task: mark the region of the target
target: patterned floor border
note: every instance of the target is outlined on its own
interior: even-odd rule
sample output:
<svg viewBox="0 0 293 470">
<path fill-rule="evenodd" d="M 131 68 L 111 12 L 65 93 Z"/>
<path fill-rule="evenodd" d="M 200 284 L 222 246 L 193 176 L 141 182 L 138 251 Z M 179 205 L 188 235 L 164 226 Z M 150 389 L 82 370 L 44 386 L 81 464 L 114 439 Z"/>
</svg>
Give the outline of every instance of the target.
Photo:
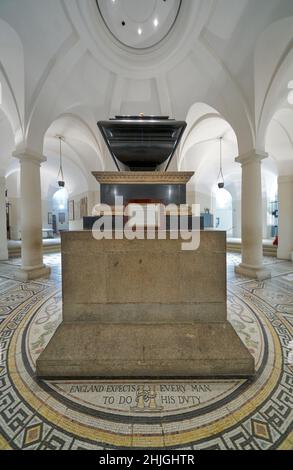
<svg viewBox="0 0 293 470">
<path fill-rule="evenodd" d="M 253 381 L 201 381 L 79 381 L 38 381 L 35 376 L 35 359 L 47 343 L 61 319 L 60 273 L 59 256 L 47 255 L 48 261 L 52 266 L 53 275 L 51 280 L 23 283 L 15 282 L 9 273 L 0 271 L 0 449 L 116 449 L 125 448 L 211 449 L 293 449 L 292 411 L 293 381 L 293 366 L 288 362 L 289 344 L 292 340 L 293 286 L 290 276 L 293 272 L 293 263 L 272 261 L 273 279 L 260 282 L 233 275 L 233 266 L 239 258 L 235 254 L 228 257 L 228 280 L 229 319 L 242 340 L 255 356 L 258 370 Z M 198 400 L 189 403 L 190 390 L 197 390 Z M 126 394 L 118 390 L 122 386 L 132 391 Z M 169 395 L 174 401 L 162 401 Z M 113 397 L 114 403 L 109 403 L 109 396 Z M 171 389 L 172 393 L 166 395 L 165 391 Z"/>
</svg>

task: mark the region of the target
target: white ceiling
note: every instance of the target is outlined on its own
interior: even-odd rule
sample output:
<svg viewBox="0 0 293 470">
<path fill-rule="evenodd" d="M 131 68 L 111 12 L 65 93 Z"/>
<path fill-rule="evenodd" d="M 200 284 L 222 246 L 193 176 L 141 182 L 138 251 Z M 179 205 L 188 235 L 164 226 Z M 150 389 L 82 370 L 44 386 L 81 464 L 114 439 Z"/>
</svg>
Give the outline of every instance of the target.
<svg viewBox="0 0 293 470">
<path fill-rule="evenodd" d="M 97 0 L 97 5 L 107 28 L 118 41 L 127 46 L 136 49 L 144 49 L 155 45 L 165 38 L 173 26 L 179 12 L 182 0 Z"/>
<path fill-rule="evenodd" d="M 68 160 L 85 178 L 85 184 L 92 188 L 91 170 L 112 168 L 112 162 L 98 133 L 96 122 L 120 113 L 137 113 L 166 114 L 188 122 L 178 163 L 200 169 L 201 174 L 209 178 L 217 169 L 215 153 L 211 151 L 213 144 L 204 153 L 197 143 L 199 139 L 215 137 L 221 126 L 231 126 L 233 136 L 226 161 L 226 171 L 233 176 L 237 171 L 233 159 L 236 153 L 244 153 L 254 147 L 271 152 L 274 169 L 281 173 L 291 168 L 292 142 L 288 121 L 293 122 L 287 102 L 287 83 L 293 79 L 293 55 L 292 42 L 293 20 L 293 0 L 183 0 L 178 17 L 168 35 L 161 40 L 169 28 L 179 2 L 144 0 L 108 0 L 106 8 L 110 11 L 108 21 L 111 33 L 100 15 L 95 0 L 0 0 L 0 81 L 2 85 L 2 102 L 0 106 L 7 122 L 0 125 L 1 138 L 0 145 L 0 168 L 9 170 L 14 137 L 15 144 L 46 155 L 51 164 L 55 158 L 54 135 L 62 133 L 66 137 Z M 133 26 L 125 35 L 118 24 L 123 11 Z M 148 35 L 139 38 L 134 32 L 139 23 L 144 23 Z M 157 29 L 153 23 L 153 16 L 158 16 L 159 23 Z M 170 12 L 164 16 L 163 8 Z"/>
<path fill-rule="evenodd" d="M 293 174 L 293 106 L 279 109 L 273 117 L 267 129 L 266 146 L 266 150 L 274 161 L 280 175 Z"/>
</svg>

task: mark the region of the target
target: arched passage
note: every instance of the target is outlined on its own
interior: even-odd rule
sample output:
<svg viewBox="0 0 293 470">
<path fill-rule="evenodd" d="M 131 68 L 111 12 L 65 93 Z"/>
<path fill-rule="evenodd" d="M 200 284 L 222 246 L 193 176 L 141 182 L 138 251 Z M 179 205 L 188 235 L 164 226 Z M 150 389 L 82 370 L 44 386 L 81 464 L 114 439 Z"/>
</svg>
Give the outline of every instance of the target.
<svg viewBox="0 0 293 470">
<path fill-rule="evenodd" d="M 7 183 L 7 174 L 12 170 L 14 163 L 11 157 L 14 146 L 14 134 L 9 119 L 0 107 L 0 259 L 7 259 L 8 256 L 7 239 L 11 239 L 13 236 L 12 230 L 13 220 L 16 215 L 14 211 L 14 205 L 12 205 L 12 194 L 9 190 Z"/>
<path fill-rule="evenodd" d="M 0 107 L 5 114 L 13 131 L 15 144 L 22 142 L 24 134 L 24 68 L 23 47 L 20 38 L 13 28 L 6 22 L 0 19 Z"/>
<path fill-rule="evenodd" d="M 287 106 L 287 101 L 288 91 L 287 86 L 293 75 L 293 61 L 292 40 L 293 16 L 274 22 L 263 31 L 259 39 L 256 47 L 254 60 L 255 64 L 255 93 L 256 101 L 255 105 L 256 113 L 257 147 L 260 148 L 267 146 L 267 133 L 275 114 L 279 111 L 281 107 Z M 268 50 L 267 44 L 271 44 Z"/>
<path fill-rule="evenodd" d="M 235 161 L 238 151 L 237 137 L 230 124 L 214 109 L 203 103 L 197 103 L 191 107 L 190 111 L 187 117 L 188 126 L 181 146 L 179 158 L 179 169 L 193 171 L 196 173 L 188 186 L 188 200 L 190 203 L 194 202 L 201 205 L 201 212 L 206 221 L 205 226 L 207 227 L 218 228 L 228 230 L 231 237 L 240 231 L 240 200 L 241 168 Z M 220 154 L 222 151 L 222 165 L 225 187 L 229 192 L 231 199 L 231 204 L 229 221 L 223 222 L 223 213 L 221 219 L 219 216 L 219 208 L 216 204 L 215 191 L 219 179 L 220 163 Z M 233 217 L 233 211 L 237 211 L 238 217 Z M 229 188 L 233 185 L 233 191 Z M 237 226 L 234 226 L 235 221 L 237 222 Z M 220 201 L 220 195 L 217 200 Z"/>
<path fill-rule="evenodd" d="M 86 215 L 90 215 L 93 207 L 99 200 L 99 186 L 91 172 L 97 170 L 102 170 L 104 166 L 98 143 L 95 136 L 85 122 L 77 116 L 70 114 L 66 114 L 61 116 L 51 124 L 46 133 L 44 139 L 44 154 L 48 160 L 41 167 L 42 186 L 43 188 L 42 192 L 45 197 L 47 202 L 47 206 L 57 220 L 57 233 L 61 222 L 58 220 L 66 220 L 62 228 L 77 229 L 82 228 L 82 218 Z M 68 205 L 66 205 L 66 210 L 60 209 L 60 203 L 53 197 L 58 189 L 57 179 L 60 165 L 60 135 L 62 138 L 62 156 L 65 187 L 65 191 L 68 197 Z"/>
<path fill-rule="evenodd" d="M 271 166 L 276 178 L 278 177 L 278 189 L 275 207 L 272 208 L 278 211 L 276 221 L 278 228 L 278 257 L 282 259 L 291 259 L 293 251 L 293 106 L 287 100 L 287 104 L 280 107 L 271 120 L 267 128 L 265 141 L 266 149 L 270 156 Z M 290 92 L 288 88 L 287 94 Z"/>
</svg>

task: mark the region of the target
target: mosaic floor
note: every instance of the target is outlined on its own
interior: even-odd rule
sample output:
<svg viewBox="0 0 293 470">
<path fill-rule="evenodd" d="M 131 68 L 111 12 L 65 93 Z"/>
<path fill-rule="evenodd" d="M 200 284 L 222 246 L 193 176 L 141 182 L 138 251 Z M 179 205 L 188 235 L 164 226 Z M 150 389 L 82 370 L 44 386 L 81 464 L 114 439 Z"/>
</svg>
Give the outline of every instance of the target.
<svg viewBox="0 0 293 470">
<path fill-rule="evenodd" d="M 35 376 L 35 362 L 61 320 L 61 270 L 59 253 L 45 256 L 45 262 L 52 267 L 51 279 L 24 283 L 13 280 L 14 265 L 20 263 L 19 258 L 0 264 L 0 449 L 107 449 L 120 448 L 215 449 L 293 449 L 293 346 L 292 342 L 293 320 L 293 263 L 267 258 L 266 262 L 272 271 L 272 279 L 260 282 L 234 275 L 234 265 L 239 262 L 239 255 L 228 254 L 228 307 L 229 319 L 239 335 L 255 358 L 257 372 L 253 380 L 235 380 L 145 381 L 82 381 L 78 380 L 38 381 Z"/>
</svg>

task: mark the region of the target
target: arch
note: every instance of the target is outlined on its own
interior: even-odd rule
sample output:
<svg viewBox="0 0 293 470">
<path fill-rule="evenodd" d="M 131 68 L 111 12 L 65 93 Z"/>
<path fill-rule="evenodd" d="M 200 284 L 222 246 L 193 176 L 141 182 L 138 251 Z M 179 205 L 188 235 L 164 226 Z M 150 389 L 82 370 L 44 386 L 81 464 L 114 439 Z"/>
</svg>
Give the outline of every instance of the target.
<svg viewBox="0 0 293 470">
<path fill-rule="evenodd" d="M 236 157 L 238 153 L 238 143 L 236 135 L 230 123 L 214 108 L 207 104 L 202 102 L 199 102 L 192 105 L 187 115 L 186 122 L 187 120 L 187 126 L 180 147 L 178 162 L 178 168 L 181 169 L 183 161 L 189 151 L 196 145 L 206 144 L 214 142 L 222 136 L 232 131 L 234 141 L 237 143 L 237 152 L 234 157 Z M 211 122 L 217 123 L 217 126 L 212 126 L 204 133 L 198 133 L 199 128 Z"/>
<path fill-rule="evenodd" d="M 201 208 L 201 213 L 208 209 L 214 217 L 214 225 L 216 221 L 214 189 L 217 184 L 218 180 L 220 161 L 220 137 L 223 137 L 222 144 L 223 165 L 225 185 L 229 192 L 232 187 L 236 196 L 237 202 L 240 198 L 241 178 L 241 166 L 235 162 L 235 157 L 239 154 L 237 137 L 229 122 L 226 121 L 219 112 L 210 106 L 204 103 L 197 103 L 191 107 L 187 120 L 188 125 L 184 140 L 182 144 L 179 163 L 179 169 L 196 171 L 187 188 L 188 200 L 200 204 Z M 232 230 L 233 225 L 232 220 L 232 207 L 230 213 L 230 225 L 227 229 Z M 237 204 L 237 211 L 240 212 L 240 204 Z M 241 220 L 239 216 L 236 220 Z"/>
<path fill-rule="evenodd" d="M 105 164 L 102 155 L 101 148 L 98 140 L 91 128 L 86 121 L 74 113 L 65 113 L 58 116 L 50 125 L 45 134 L 43 144 L 43 153 L 49 157 L 50 153 L 52 154 L 59 155 L 59 144 L 55 135 L 61 135 L 64 137 L 63 150 L 67 154 L 67 158 L 76 164 L 80 169 L 86 179 L 90 182 L 89 186 L 93 185 L 91 171 L 96 170 L 104 170 Z"/>
<path fill-rule="evenodd" d="M 201 66 L 201 73 L 205 73 L 208 79 L 209 84 L 204 95 L 204 102 L 216 109 L 231 126 L 234 130 L 237 136 L 238 145 L 240 154 L 245 154 L 255 147 L 255 142 L 256 138 L 253 107 L 254 109 L 254 104 L 246 95 L 236 73 L 232 71 L 223 57 L 215 46 L 214 39 L 211 33 L 205 27 L 200 35 L 196 50 L 194 53 L 194 61 L 200 61 Z"/>
<path fill-rule="evenodd" d="M 257 145 L 262 150 L 265 146 L 267 128 L 277 110 L 287 102 L 288 84 L 293 76 L 293 41 L 292 37 L 293 23 L 293 16 L 276 21 L 271 24 L 261 35 L 257 43 L 254 60 L 255 66 L 255 99 L 257 138 Z"/>
<path fill-rule="evenodd" d="M 2 99 L 0 103 L 0 107 L 8 118 L 14 133 L 16 145 L 23 140 L 24 130 L 24 60 L 22 43 L 16 31 L 4 20 L 0 19 L 0 78 Z"/>
<path fill-rule="evenodd" d="M 233 131 L 235 135 L 238 146 L 238 136 L 236 137 L 236 133 L 231 124 L 217 109 L 208 104 L 204 102 L 195 102 L 190 108 L 188 112 L 186 117 L 187 127 L 184 134 L 181 142 L 178 163 L 178 168 L 180 169 L 184 154 L 187 150 L 195 130 L 201 123 L 209 119 L 217 118 L 218 119 L 227 122 L 227 127 L 229 126 Z M 219 136 L 223 133 L 221 131 L 217 137 L 221 137 Z M 213 139 L 217 136 L 213 135 Z"/>
<path fill-rule="evenodd" d="M 71 119 L 77 123 L 83 129 L 83 133 L 85 138 L 85 142 L 96 151 L 99 162 L 103 171 L 105 167 L 105 163 L 103 157 L 103 152 L 101 144 L 97 134 L 95 134 L 90 126 L 86 121 L 86 120 L 82 118 L 74 111 L 63 113 L 58 116 L 55 121 L 62 119 L 67 119 L 65 118 Z"/>
<path fill-rule="evenodd" d="M 59 114 L 54 113 L 51 106 L 48 106 L 48 102 L 56 102 L 59 91 L 69 77 L 72 70 L 86 51 L 85 45 L 82 44 L 74 31 L 61 45 L 49 62 L 46 69 L 42 75 L 35 90 L 32 104 L 28 118 L 26 127 L 25 136 L 27 147 L 38 153 L 42 152 L 44 136 L 51 123 L 56 120 Z M 80 105 L 77 102 L 76 106 Z"/>
<path fill-rule="evenodd" d="M 15 146 L 14 141 L 14 130 L 12 127 L 11 123 L 6 114 L 0 106 L 0 169 L 1 173 L 6 174 L 11 164 L 11 156 Z"/>
<path fill-rule="evenodd" d="M 282 175 L 288 175 L 293 174 L 293 106 L 286 106 L 278 109 L 273 115 L 267 126 L 265 136 L 265 148 L 274 164 L 277 174 Z"/>
<path fill-rule="evenodd" d="M 77 163 L 66 150 L 62 152 L 63 162 L 64 178 L 69 195 L 85 192 L 90 189 L 86 172 Z M 50 149 L 47 161 L 42 164 L 41 169 L 42 195 L 46 198 L 50 198 L 58 187 L 57 184 L 57 178 L 59 169 L 59 165 L 58 142 L 55 148 Z"/>
<path fill-rule="evenodd" d="M 231 195 L 233 199 L 233 205 L 229 209 L 229 217 L 230 223 L 224 228 L 228 230 L 230 236 L 234 235 L 234 226 L 236 223 L 237 227 L 236 233 L 240 233 L 241 189 L 241 168 L 239 164 L 235 162 L 235 158 L 239 153 L 237 136 L 230 124 L 216 109 L 205 103 L 197 103 L 191 107 L 187 117 L 187 130 L 182 144 L 180 156 L 180 169 L 195 171 L 195 175 L 187 187 L 188 199 L 201 205 L 201 213 L 208 209 L 213 216 L 213 227 L 216 223 L 215 187 L 217 187 L 220 163 L 220 137 L 223 137 L 222 143 L 223 167 L 225 184 L 225 188 Z M 237 211 L 236 215 L 233 213 Z"/>
<path fill-rule="evenodd" d="M 186 117 L 187 126 L 180 144 L 180 154 L 188 138 L 192 131 L 199 122 L 209 116 L 218 116 L 219 114 L 217 110 L 207 104 L 203 102 L 197 102 L 192 105 L 189 110 Z"/>
</svg>

